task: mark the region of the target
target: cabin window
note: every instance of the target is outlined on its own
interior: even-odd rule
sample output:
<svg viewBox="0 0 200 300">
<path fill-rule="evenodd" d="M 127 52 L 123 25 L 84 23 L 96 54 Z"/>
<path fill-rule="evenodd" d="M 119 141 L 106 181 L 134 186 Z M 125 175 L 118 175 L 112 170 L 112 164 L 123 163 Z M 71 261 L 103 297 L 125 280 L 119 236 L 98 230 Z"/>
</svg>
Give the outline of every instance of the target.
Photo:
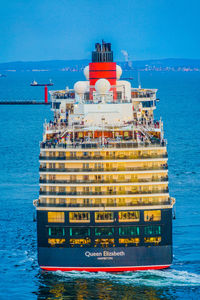
<svg viewBox="0 0 200 300">
<path fill-rule="evenodd" d="M 62 198 L 58 199 L 58 202 L 57 203 L 61 205 L 64 205 L 66 202 L 66 200 Z"/>
<path fill-rule="evenodd" d="M 151 210 L 153 211 L 144 211 L 144 221 L 147 222 L 156 221 L 160 221 L 161 219 L 161 211 L 159 210 L 153 210 L 155 211 Z"/>
<path fill-rule="evenodd" d="M 55 169 L 56 168 L 56 164 L 54 163 L 49 163 L 49 168 L 51 169 Z"/>
<path fill-rule="evenodd" d="M 82 236 L 87 237 L 85 236 L 90 236 L 90 228 L 80 227 L 72 227 L 74 228 L 70 228 L 70 236 Z"/>
<path fill-rule="evenodd" d="M 61 227 L 50 227 L 49 226 L 48 231 L 49 236 L 54 236 L 61 237 L 65 236 L 65 228 Z"/>
<path fill-rule="evenodd" d="M 161 226 L 157 226 L 153 225 L 155 226 L 145 226 L 144 229 L 144 233 L 147 235 L 161 234 Z"/>
<path fill-rule="evenodd" d="M 78 133 L 78 138 L 82 138 L 83 137 L 83 133 L 81 132 Z"/>
<path fill-rule="evenodd" d="M 56 192 L 56 187 L 50 186 L 49 189 L 50 192 Z"/>
<path fill-rule="evenodd" d="M 52 204 L 52 205 L 56 203 L 56 199 L 54 198 L 49 198 L 49 201 L 48 199 L 47 203 Z"/>
<path fill-rule="evenodd" d="M 90 213 L 88 212 L 70 212 L 69 215 L 69 222 L 73 223 L 77 223 L 90 222 Z"/>
<path fill-rule="evenodd" d="M 58 156 L 61 157 L 63 157 L 64 159 L 65 155 L 65 152 L 58 152 Z"/>
<path fill-rule="evenodd" d="M 119 227 L 119 234 L 120 236 L 129 235 L 127 236 L 134 235 L 139 235 L 139 227 L 136 226 L 132 227 L 134 226 L 130 226 L 126 227 Z"/>
<path fill-rule="evenodd" d="M 54 239 L 50 238 L 49 240 L 48 238 L 48 242 L 52 247 L 58 245 L 63 245 L 61 244 L 65 243 L 65 239 Z"/>
<path fill-rule="evenodd" d="M 86 245 L 91 243 L 91 239 L 87 238 L 85 239 L 70 239 L 70 244 L 73 245 Z"/>
<path fill-rule="evenodd" d="M 64 193 L 66 191 L 65 188 L 66 187 L 59 187 L 59 193 Z"/>
<path fill-rule="evenodd" d="M 112 212 L 95 212 L 95 221 L 98 222 L 113 222 L 114 220 L 114 213 Z"/>
<path fill-rule="evenodd" d="M 145 243 L 150 243 L 159 244 L 161 241 L 161 237 L 145 237 L 144 240 Z"/>
<path fill-rule="evenodd" d="M 64 223 L 65 221 L 65 216 L 64 212 L 48 212 L 48 223 Z"/>
<path fill-rule="evenodd" d="M 121 211 L 123 212 L 119 212 L 119 222 L 138 222 L 140 219 L 140 212 L 138 211 Z"/>
<path fill-rule="evenodd" d="M 140 241 L 140 239 L 138 238 L 120 238 L 119 241 L 120 244 L 136 244 L 137 245 Z"/>
<path fill-rule="evenodd" d="M 109 239 L 107 238 L 103 239 L 105 238 L 100 239 L 102 238 L 98 239 L 95 239 L 95 244 L 103 246 L 114 245 L 114 239 Z"/>
<path fill-rule="evenodd" d="M 95 236 L 110 236 L 114 235 L 114 228 L 112 227 L 96 227 L 95 230 Z"/>
</svg>

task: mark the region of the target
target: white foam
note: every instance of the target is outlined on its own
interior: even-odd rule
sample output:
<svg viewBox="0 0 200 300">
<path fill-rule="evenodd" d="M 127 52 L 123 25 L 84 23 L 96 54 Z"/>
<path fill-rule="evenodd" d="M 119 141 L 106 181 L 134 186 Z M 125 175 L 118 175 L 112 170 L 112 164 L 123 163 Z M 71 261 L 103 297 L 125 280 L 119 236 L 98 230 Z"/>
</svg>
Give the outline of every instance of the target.
<svg viewBox="0 0 200 300">
<path fill-rule="evenodd" d="M 109 280 L 115 282 L 119 284 L 133 285 L 142 286 L 163 287 L 178 286 L 195 286 L 200 285 L 200 274 L 191 273 L 186 271 L 182 271 L 173 269 L 167 270 L 154 270 L 148 271 L 130 272 L 126 272 L 117 274 L 102 272 L 95 273 L 89 272 L 80 272 L 76 271 L 70 272 L 62 272 L 60 271 L 54 272 L 59 276 L 61 281 L 67 281 L 73 279 L 81 278 L 88 279 L 94 279 L 92 280 L 98 279 Z"/>
</svg>

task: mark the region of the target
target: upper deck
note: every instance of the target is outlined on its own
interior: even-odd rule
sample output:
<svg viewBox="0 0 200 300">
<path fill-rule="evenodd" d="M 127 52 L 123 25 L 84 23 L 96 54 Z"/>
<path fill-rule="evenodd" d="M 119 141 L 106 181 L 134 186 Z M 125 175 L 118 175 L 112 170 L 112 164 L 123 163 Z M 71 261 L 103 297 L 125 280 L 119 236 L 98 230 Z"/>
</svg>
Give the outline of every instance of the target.
<svg viewBox="0 0 200 300">
<path fill-rule="evenodd" d="M 109 86 L 116 89 L 117 96 L 115 100 L 113 92 L 108 91 L 102 95 L 94 91 L 92 92 L 93 98 L 89 99 L 90 93 L 87 91 L 80 95 L 76 90 L 76 85 L 74 90 L 58 91 L 51 91 L 52 109 L 54 112 L 54 120 L 44 124 L 44 137 L 40 148 L 80 148 L 84 149 L 95 148 L 129 148 L 152 147 L 167 146 L 163 136 L 163 124 L 161 120 L 154 120 L 153 112 L 156 107 L 156 90 L 152 89 L 131 88 L 129 82 L 125 82 L 124 86 L 120 84 L 113 86 Z M 124 97 L 122 92 L 118 92 L 118 88 L 123 87 L 124 93 Z M 93 87 L 88 85 L 88 89 Z"/>
<path fill-rule="evenodd" d="M 114 208 L 141 207 L 145 206 L 154 207 L 171 207 L 172 204 L 168 189 L 168 173 L 166 141 L 164 137 L 162 120 L 154 120 L 154 112 L 158 100 L 156 96 L 157 90 L 132 87 L 130 82 L 120 79 L 122 72 L 121 68 L 111 61 L 112 55 L 106 61 L 94 61 L 83 70 L 86 80 L 77 82 L 72 89 L 67 87 L 63 90 L 51 91 L 52 109 L 55 118 L 49 123 L 45 122 L 43 140 L 40 145 L 40 188 L 39 207 L 58 209 L 63 206 L 68 209 L 80 207 L 84 209 L 99 207 L 103 209 L 110 207 Z M 106 55 L 94 55 L 95 60 L 107 59 Z"/>
<path fill-rule="evenodd" d="M 85 81 L 77 81 L 72 89 L 68 87 L 64 90 L 50 91 L 52 104 L 52 110 L 54 113 L 54 120 L 44 124 L 44 133 L 43 140 L 41 144 L 41 149 L 55 148 L 84 149 L 115 148 L 121 148 L 162 147 L 167 145 L 163 133 L 163 124 L 161 120 L 154 120 L 154 112 L 157 102 L 156 89 L 149 89 L 131 87 L 131 82 L 124 80 L 120 80 L 122 73 L 122 69 L 113 60 L 113 55 L 111 49 L 108 53 L 95 50 L 92 55 L 92 62 L 84 68 Z"/>
</svg>

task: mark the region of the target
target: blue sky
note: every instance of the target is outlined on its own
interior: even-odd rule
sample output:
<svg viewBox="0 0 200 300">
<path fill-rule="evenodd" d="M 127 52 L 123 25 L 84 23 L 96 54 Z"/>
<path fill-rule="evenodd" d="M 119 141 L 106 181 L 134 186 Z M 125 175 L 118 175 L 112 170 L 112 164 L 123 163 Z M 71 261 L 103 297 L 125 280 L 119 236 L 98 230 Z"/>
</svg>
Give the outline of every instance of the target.
<svg viewBox="0 0 200 300">
<path fill-rule="evenodd" d="M 200 28 L 200 0 L 194 0 L 122 0 L 29 0 L 1 0 L 0 15 L 0 62 L 15 61 L 20 61 L 62 59 L 75 59 L 90 58 L 90 52 L 94 47 L 94 43 L 102 39 L 113 44 L 116 59 L 123 60 L 121 49 L 127 50 L 132 60 L 163 58 L 200 58 L 200 36 L 199 32 Z"/>
</svg>

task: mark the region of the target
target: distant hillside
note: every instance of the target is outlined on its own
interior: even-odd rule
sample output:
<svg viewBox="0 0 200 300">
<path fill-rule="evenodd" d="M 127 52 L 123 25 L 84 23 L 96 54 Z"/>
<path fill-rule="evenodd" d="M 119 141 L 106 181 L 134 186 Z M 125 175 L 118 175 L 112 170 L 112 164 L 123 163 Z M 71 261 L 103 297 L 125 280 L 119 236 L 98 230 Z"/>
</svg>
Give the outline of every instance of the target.
<svg viewBox="0 0 200 300">
<path fill-rule="evenodd" d="M 11 70 L 21 71 L 28 70 L 60 70 L 66 68 L 80 68 L 86 66 L 89 62 L 90 61 L 85 59 L 83 60 L 53 60 L 45 61 L 23 62 L 21 61 L 4 63 L 0 63 L 0 71 Z"/>
<path fill-rule="evenodd" d="M 80 70 L 84 68 L 84 66 L 88 65 L 90 61 L 86 59 L 80 60 L 52 60 L 48 61 L 24 62 L 20 61 L 16 62 L 0 63 L 0 72 L 11 70 L 21 71 L 42 70 L 46 70 L 53 71 L 57 70 L 70 71 L 76 71 Z M 179 68 L 189 68 L 193 69 L 195 68 L 200 69 L 200 59 L 176 59 L 171 58 L 167 59 L 161 59 L 137 61 L 127 62 L 118 62 L 118 64 L 122 66 L 123 69 L 144 69 L 149 70 L 154 69 L 152 70 L 164 69 L 168 68 L 173 70 Z"/>
<path fill-rule="evenodd" d="M 195 67 L 199 68 L 200 66 L 200 59 L 181 59 L 169 58 L 167 59 L 163 59 L 159 60 L 159 59 L 152 60 L 134 61 L 132 62 L 133 66 L 134 67 L 138 68 L 142 68 L 146 66 L 146 65 L 160 67 L 190 67 L 195 68 Z"/>
</svg>

